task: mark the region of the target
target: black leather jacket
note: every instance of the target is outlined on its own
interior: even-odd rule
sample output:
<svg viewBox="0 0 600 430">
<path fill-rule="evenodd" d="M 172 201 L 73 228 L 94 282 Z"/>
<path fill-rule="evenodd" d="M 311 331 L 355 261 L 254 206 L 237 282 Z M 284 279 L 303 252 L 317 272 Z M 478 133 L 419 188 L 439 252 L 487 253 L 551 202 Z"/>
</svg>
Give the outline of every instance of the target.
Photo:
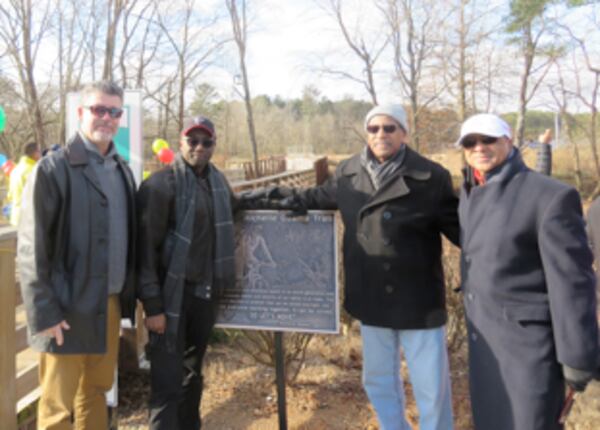
<svg viewBox="0 0 600 430">
<path fill-rule="evenodd" d="M 30 345 L 36 350 L 57 353 L 104 353 L 106 349 L 106 314 L 108 287 L 108 203 L 92 167 L 88 162 L 88 154 L 80 137 L 77 135 L 69 141 L 64 149 L 53 153 L 39 161 L 29 179 L 23 195 L 23 203 L 18 238 L 17 260 L 20 276 L 20 284 L 27 315 Z M 127 275 L 121 295 L 122 316 L 133 319 L 135 303 L 134 292 L 135 230 L 135 183 L 130 169 L 118 155 L 117 161 L 127 192 L 129 232 L 128 242 Z M 53 338 L 36 334 L 57 324 L 65 319 L 72 328 L 65 332 L 64 344 L 59 347 Z"/>
</svg>

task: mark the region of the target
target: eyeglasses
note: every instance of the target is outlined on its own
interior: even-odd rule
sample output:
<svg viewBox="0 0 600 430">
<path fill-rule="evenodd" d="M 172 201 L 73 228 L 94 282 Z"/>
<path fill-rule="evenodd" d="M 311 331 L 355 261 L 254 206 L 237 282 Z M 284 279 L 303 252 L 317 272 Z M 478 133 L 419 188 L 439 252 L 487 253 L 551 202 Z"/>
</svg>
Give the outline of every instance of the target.
<svg viewBox="0 0 600 430">
<path fill-rule="evenodd" d="M 186 138 L 187 143 L 192 147 L 195 147 L 199 145 L 202 145 L 202 147 L 207 149 L 212 147 L 215 143 L 214 139 L 204 139 L 190 138 Z"/>
<path fill-rule="evenodd" d="M 390 125 L 385 125 L 381 126 L 377 125 L 370 125 L 366 127 L 368 133 L 372 134 L 376 134 L 379 132 L 380 128 L 383 128 L 383 132 L 386 134 L 391 134 L 395 132 L 397 128 L 397 126 L 392 124 Z"/>
<path fill-rule="evenodd" d="M 90 106 L 86 106 L 96 118 L 103 118 L 107 114 L 113 119 L 117 119 L 121 117 L 124 111 L 120 108 L 112 107 L 108 107 L 100 105 L 94 105 Z"/>
<path fill-rule="evenodd" d="M 497 137 L 493 137 L 488 136 L 484 137 L 476 137 L 466 138 L 462 140 L 461 144 L 463 148 L 468 149 L 474 148 L 476 146 L 477 142 L 481 142 L 484 145 L 490 145 L 495 143 L 499 140 L 498 139 Z"/>
</svg>

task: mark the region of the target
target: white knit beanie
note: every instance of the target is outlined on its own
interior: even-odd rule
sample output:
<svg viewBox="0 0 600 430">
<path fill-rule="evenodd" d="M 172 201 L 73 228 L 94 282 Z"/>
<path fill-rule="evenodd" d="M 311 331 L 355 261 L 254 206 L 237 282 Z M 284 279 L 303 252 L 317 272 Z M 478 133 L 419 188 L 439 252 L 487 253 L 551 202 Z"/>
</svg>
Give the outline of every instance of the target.
<svg viewBox="0 0 600 430">
<path fill-rule="evenodd" d="M 374 116 L 381 115 L 386 115 L 392 118 L 399 123 L 406 133 L 408 133 L 407 116 L 405 111 L 401 104 L 382 104 L 374 107 L 368 112 L 365 118 L 364 126 L 366 131 L 367 126 L 369 122 Z"/>
</svg>

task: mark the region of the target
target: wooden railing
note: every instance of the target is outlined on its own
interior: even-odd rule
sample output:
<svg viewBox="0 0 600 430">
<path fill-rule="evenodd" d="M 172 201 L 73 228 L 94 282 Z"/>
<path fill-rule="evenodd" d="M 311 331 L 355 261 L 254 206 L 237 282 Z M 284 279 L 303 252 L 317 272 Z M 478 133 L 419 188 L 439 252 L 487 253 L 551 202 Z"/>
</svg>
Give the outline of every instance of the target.
<svg viewBox="0 0 600 430">
<path fill-rule="evenodd" d="M 258 171 L 256 171 L 256 164 L 252 161 L 244 162 L 242 165 L 246 180 L 251 180 L 266 177 L 285 172 L 286 168 L 286 160 L 284 156 L 274 156 L 258 160 Z"/>
<path fill-rule="evenodd" d="M 26 325 L 24 320 L 16 324 L 16 310 L 22 301 L 15 274 L 16 238 L 16 229 L 12 227 L 0 227 L 0 391 L 0 427 L 4 430 L 17 430 L 17 413 L 39 398 L 38 368 L 37 360 L 17 371 L 17 354 L 28 351 Z M 284 173 L 253 180 L 236 182 L 231 184 L 233 189 L 237 192 L 259 188 L 271 185 L 277 185 L 293 187 L 307 187 L 324 180 L 324 174 L 327 168 L 327 158 L 316 161 L 314 169 Z"/>
</svg>

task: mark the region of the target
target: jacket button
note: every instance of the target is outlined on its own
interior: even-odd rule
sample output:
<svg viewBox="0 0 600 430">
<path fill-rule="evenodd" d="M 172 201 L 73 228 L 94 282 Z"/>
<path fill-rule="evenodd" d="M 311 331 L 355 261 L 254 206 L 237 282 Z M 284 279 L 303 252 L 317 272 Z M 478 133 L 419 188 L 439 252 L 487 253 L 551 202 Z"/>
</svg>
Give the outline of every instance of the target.
<svg viewBox="0 0 600 430">
<path fill-rule="evenodd" d="M 107 199 L 102 199 L 100 202 L 101 206 L 105 207 L 106 206 L 108 205 Z"/>
<path fill-rule="evenodd" d="M 476 333 L 472 333 L 471 336 L 472 341 L 475 342 L 476 342 L 478 337 Z"/>
<path fill-rule="evenodd" d="M 471 301 L 473 300 L 473 295 L 472 293 L 468 293 L 467 296 L 468 300 Z"/>
<path fill-rule="evenodd" d="M 385 271 L 389 271 L 391 268 L 391 264 L 387 262 L 383 263 L 383 268 Z"/>
<path fill-rule="evenodd" d="M 391 239 L 386 237 L 386 238 L 383 239 L 383 244 L 387 246 L 388 246 L 392 243 Z"/>
<path fill-rule="evenodd" d="M 383 219 L 386 220 L 390 220 L 392 217 L 392 213 L 389 211 L 384 211 L 383 214 Z"/>
<path fill-rule="evenodd" d="M 98 241 L 99 244 L 103 244 L 106 243 L 106 239 L 104 238 L 99 238 Z"/>
<path fill-rule="evenodd" d="M 471 257 L 469 255 L 465 255 L 464 258 L 464 259 L 466 263 L 470 263 L 471 261 Z"/>
<path fill-rule="evenodd" d="M 390 294 L 394 292 L 394 287 L 391 285 L 386 285 L 385 287 L 385 291 Z"/>
</svg>

